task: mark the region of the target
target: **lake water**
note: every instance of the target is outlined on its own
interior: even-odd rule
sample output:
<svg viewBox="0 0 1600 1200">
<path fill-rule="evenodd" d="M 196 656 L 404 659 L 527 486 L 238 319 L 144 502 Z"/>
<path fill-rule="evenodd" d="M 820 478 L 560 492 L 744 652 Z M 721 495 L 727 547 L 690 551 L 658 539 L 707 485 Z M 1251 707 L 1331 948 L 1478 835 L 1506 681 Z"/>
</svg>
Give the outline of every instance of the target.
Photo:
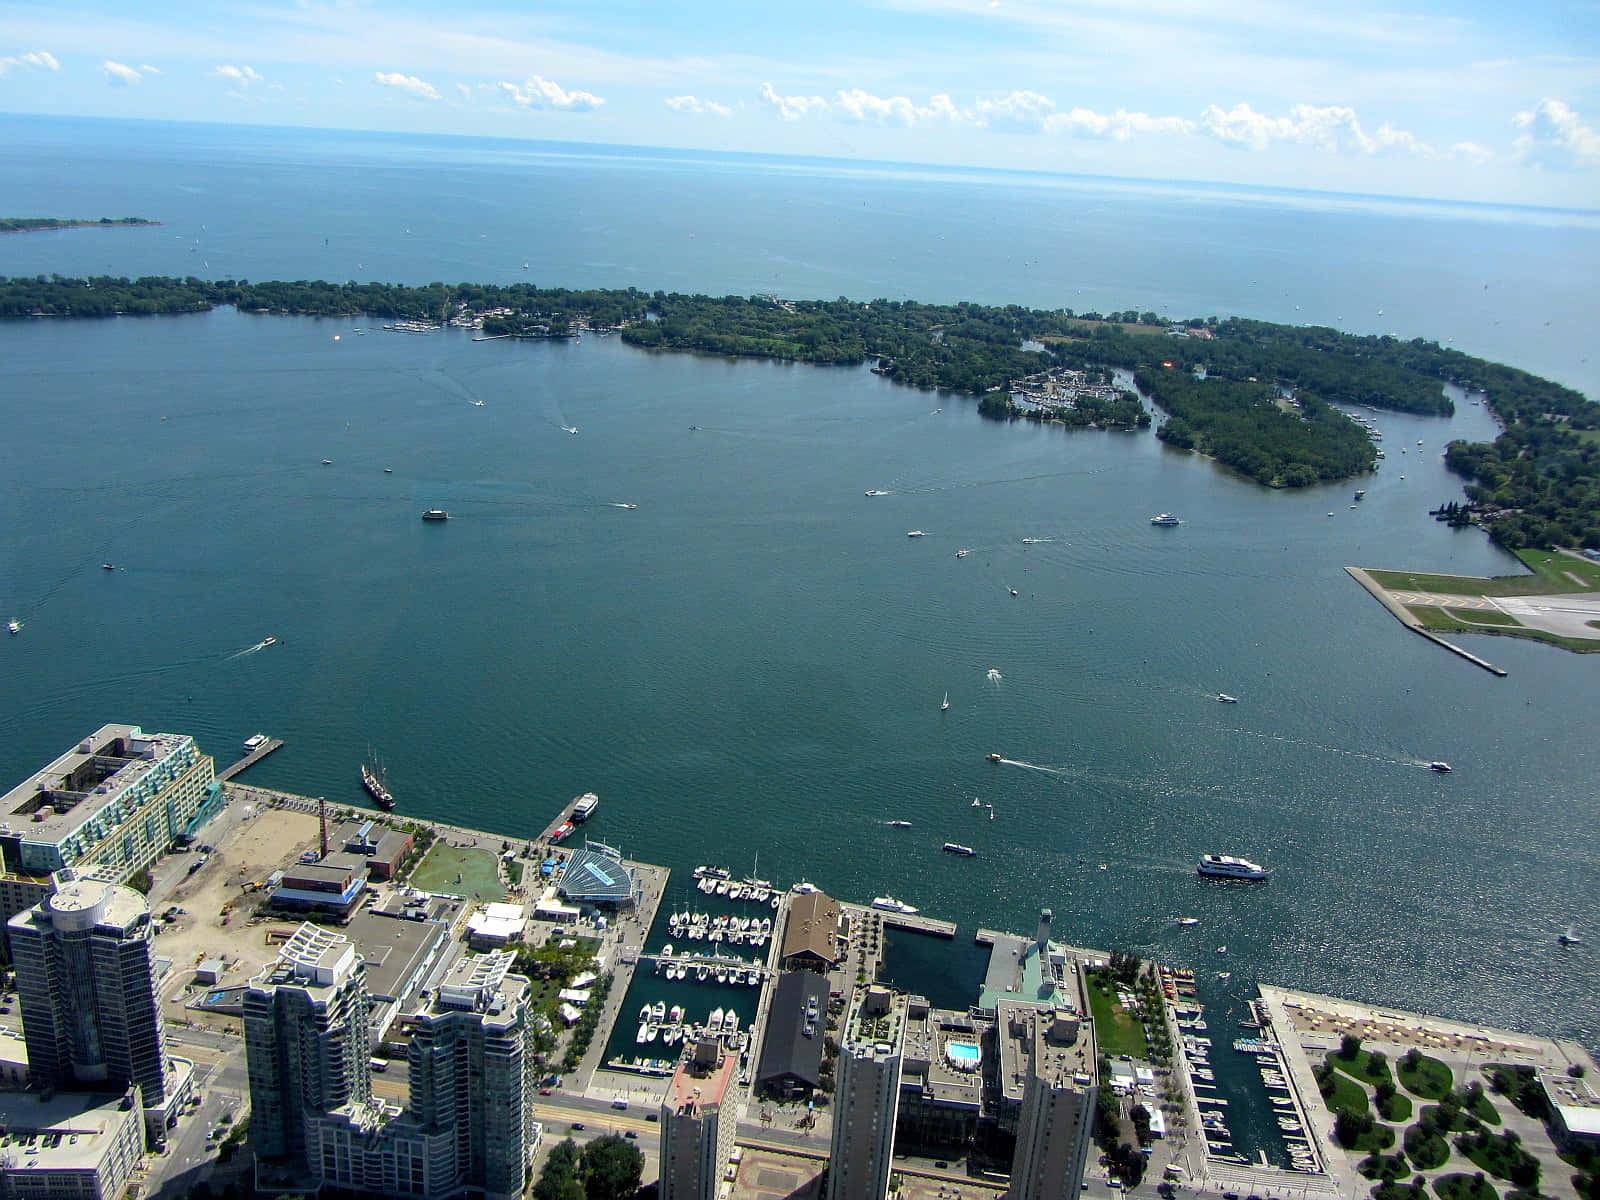
<svg viewBox="0 0 1600 1200">
<path fill-rule="evenodd" d="M 886 892 L 962 924 L 1029 930 L 1044 904 L 1064 941 L 1151 953 L 1246 988 L 1258 979 L 1599 1042 L 1600 955 L 1554 942 L 1568 922 L 1600 941 L 1595 660 L 1500 638 L 1466 643 L 1511 673 L 1499 680 L 1405 631 L 1343 574 L 1346 563 L 1476 573 L 1516 569 L 1479 534 L 1436 525 L 1425 510 L 1461 492 L 1438 458 L 1449 437 L 1493 437 L 1484 409 L 1463 403 L 1451 420 L 1383 416 L 1388 462 L 1373 479 L 1305 492 L 1271 493 L 1141 436 L 983 422 L 969 399 L 903 390 L 867 372 L 638 353 L 611 337 L 543 345 L 353 331 L 366 323 L 215 314 L 200 317 L 1 326 L 0 607 L 27 627 L 0 645 L 0 781 L 17 781 L 105 720 L 192 732 L 223 762 L 258 728 L 288 741 L 249 778 L 342 802 L 360 799 L 357 763 L 375 745 L 403 810 L 529 838 L 576 793 L 601 794 L 594 835 L 679 873 L 708 860 L 864 900 Z M 1592 305 L 1600 245 L 1591 218 L 1230 191 L 435 139 L 14 119 L 5 128 L 7 213 L 157 216 L 160 229 L 90 230 L 0 239 L 0 271 L 506 281 L 1149 308 L 1324 320 L 1438 337 L 1592 388 L 1574 327 Z M 1266 887 L 1215 886 L 1193 874 L 1202 851 L 1247 854 L 1277 868 Z M 941 854 L 947 839 L 976 847 L 973 859 Z"/>
</svg>

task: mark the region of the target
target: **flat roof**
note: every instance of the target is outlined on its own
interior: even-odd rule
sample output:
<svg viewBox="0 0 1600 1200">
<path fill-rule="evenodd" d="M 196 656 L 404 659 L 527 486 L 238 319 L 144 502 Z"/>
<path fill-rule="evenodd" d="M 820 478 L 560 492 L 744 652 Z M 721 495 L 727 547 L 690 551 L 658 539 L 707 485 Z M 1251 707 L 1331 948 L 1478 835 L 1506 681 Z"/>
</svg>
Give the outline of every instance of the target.
<svg viewBox="0 0 1600 1200">
<path fill-rule="evenodd" d="M 674 1115 L 696 1117 L 708 1106 L 721 1104 L 737 1071 L 737 1055 L 724 1053 L 715 1067 L 708 1070 L 697 1067 L 692 1054 L 682 1059 L 672 1078 L 663 1103 Z"/>
<path fill-rule="evenodd" d="M 115 1142 L 115 1135 L 121 1125 L 136 1118 L 134 1108 L 123 1110 L 123 1095 L 112 1093 L 75 1093 L 63 1091 L 44 1101 L 38 1091 L 0 1093 L 0 1122 L 7 1132 L 0 1139 L 0 1155 L 14 1156 L 18 1168 L 95 1171 Z"/>
<path fill-rule="evenodd" d="M 447 927 L 434 920 L 412 921 L 361 911 L 353 915 L 343 930 L 356 944 L 365 968 L 368 992 L 381 998 L 399 999 L 398 990 L 411 976 L 418 964 L 447 933 Z"/>
<path fill-rule="evenodd" d="M 164 733 L 145 734 L 137 725 L 106 724 L 0 797 L 0 832 L 32 842 L 56 843 L 73 832 L 98 811 L 121 800 L 126 790 L 140 781 L 156 764 L 191 740 L 188 735 Z"/>
<path fill-rule="evenodd" d="M 780 974 L 772 994 L 756 1079 L 763 1082 L 790 1074 L 814 1087 L 818 1085 L 825 1038 L 829 996 L 829 983 L 825 975 L 803 969 Z M 815 1001 L 816 1018 L 812 1022 L 812 1036 L 805 1036 L 809 1001 Z"/>
<path fill-rule="evenodd" d="M 790 898 L 783 930 L 780 958 L 785 959 L 801 953 L 810 953 L 830 964 L 839 961 L 837 938 L 841 908 L 839 902 L 821 891 L 796 894 Z"/>
</svg>

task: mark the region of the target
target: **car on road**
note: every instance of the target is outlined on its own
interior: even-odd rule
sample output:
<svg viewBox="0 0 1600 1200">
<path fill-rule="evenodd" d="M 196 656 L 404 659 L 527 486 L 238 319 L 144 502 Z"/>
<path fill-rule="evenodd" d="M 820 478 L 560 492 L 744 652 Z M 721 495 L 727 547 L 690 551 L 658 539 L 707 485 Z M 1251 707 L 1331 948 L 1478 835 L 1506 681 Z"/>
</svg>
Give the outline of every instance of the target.
<svg viewBox="0 0 1600 1200">
<path fill-rule="evenodd" d="M 639 1135 L 638 1135 L 637 1131 L 631 1130 L 627 1130 L 625 1133 L 625 1138 L 630 1139 L 637 1140 Z"/>
<path fill-rule="evenodd" d="M 569 1128 L 573 1131 L 583 1131 L 587 1127 L 581 1122 L 572 1122 Z"/>
<path fill-rule="evenodd" d="M 648 1122 L 659 1122 L 659 1115 L 653 1112 L 646 1114 L 645 1119 Z"/>
<path fill-rule="evenodd" d="M 552 1088 L 540 1088 L 538 1094 L 545 1096 L 550 1096 L 554 1094 Z"/>
</svg>

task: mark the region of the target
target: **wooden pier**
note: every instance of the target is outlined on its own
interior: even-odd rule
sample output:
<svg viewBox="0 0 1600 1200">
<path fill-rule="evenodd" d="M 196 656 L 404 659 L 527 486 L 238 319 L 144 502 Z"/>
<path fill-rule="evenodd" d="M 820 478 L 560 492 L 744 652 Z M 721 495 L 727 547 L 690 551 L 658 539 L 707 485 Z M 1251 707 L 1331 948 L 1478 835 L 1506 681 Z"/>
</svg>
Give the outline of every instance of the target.
<svg viewBox="0 0 1600 1200">
<path fill-rule="evenodd" d="M 885 927 L 932 935 L 953 940 L 957 930 L 957 923 L 915 914 L 897 913 L 867 906 L 867 911 L 879 918 Z"/>
<path fill-rule="evenodd" d="M 219 782 L 227 782 L 269 754 L 282 747 L 284 743 L 282 739 L 272 738 L 247 755 L 223 770 L 216 773 L 215 779 Z"/>
</svg>

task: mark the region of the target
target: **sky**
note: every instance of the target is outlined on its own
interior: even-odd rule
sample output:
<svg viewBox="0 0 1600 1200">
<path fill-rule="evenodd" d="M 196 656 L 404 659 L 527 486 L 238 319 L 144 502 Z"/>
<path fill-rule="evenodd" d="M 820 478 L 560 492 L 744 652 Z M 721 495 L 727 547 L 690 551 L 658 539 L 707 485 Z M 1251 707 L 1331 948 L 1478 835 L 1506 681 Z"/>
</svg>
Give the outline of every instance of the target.
<svg viewBox="0 0 1600 1200">
<path fill-rule="evenodd" d="M 1299 0 L 744 0 L 474 1 L 466 5 L 352 0 L 65 0 L 47 5 L 0 0 L 0 111 L 435 133 L 788 154 L 1288 187 L 1485 202 L 1600 209 L 1600 0 Z"/>
</svg>

